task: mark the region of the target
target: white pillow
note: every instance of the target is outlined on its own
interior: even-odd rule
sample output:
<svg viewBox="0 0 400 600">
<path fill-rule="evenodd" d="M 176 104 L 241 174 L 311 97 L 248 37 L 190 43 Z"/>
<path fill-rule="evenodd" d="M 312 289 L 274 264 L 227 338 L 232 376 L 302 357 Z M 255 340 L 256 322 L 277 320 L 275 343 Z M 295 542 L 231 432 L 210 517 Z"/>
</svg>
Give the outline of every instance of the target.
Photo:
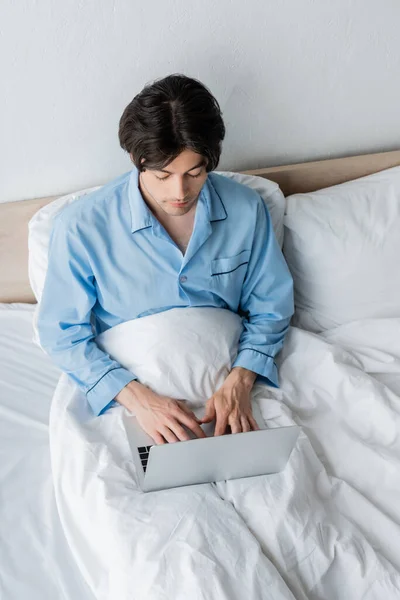
<svg viewBox="0 0 400 600">
<path fill-rule="evenodd" d="M 276 237 L 280 247 L 282 247 L 284 234 L 283 230 L 284 228 L 285 198 L 277 183 L 262 177 L 239 173 L 219 171 L 215 173 L 225 176 L 254 190 L 259 194 L 266 204 L 269 212 Z"/>
<path fill-rule="evenodd" d="M 87 195 L 103 186 L 96 186 L 63 196 L 46 205 L 33 215 L 28 225 L 28 248 L 29 252 L 28 269 L 30 284 L 38 303 L 40 302 L 48 265 L 48 246 L 54 217 L 68 205 L 82 196 Z M 283 241 L 283 220 L 285 204 L 285 199 L 278 184 L 260 177 L 228 172 L 217 172 L 256 190 L 267 204 L 276 236 L 281 246 Z M 33 316 L 33 341 L 40 346 L 37 328 L 38 305 Z"/>
<path fill-rule="evenodd" d="M 33 215 L 28 224 L 28 249 L 29 253 L 28 270 L 30 285 L 35 296 L 39 303 L 44 285 L 48 262 L 48 246 L 54 218 L 59 213 L 67 206 L 80 197 L 88 194 L 100 188 L 102 186 L 97 186 L 69 194 L 56 199 L 43 207 Z"/>
<path fill-rule="evenodd" d="M 370 318 L 400 317 L 400 167 L 395 167 L 372 175 L 307 194 L 295 194 L 286 198 L 284 253 L 294 279 L 296 311 L 292 321 L 293 325 L 316 332 L 320 332 L 356 320 Z"/>
<path fill-rule="evenodd" d="M 32 341 L 40 346 L 37 324 L 39 309 L 39 305 L 44 285 L 48 263 L 48 247 L 54 217 L 59 213 L 69 204 L 73 202 L 80 197 L 88 194 L 102 186 L 97 186 L 79 191 L 61 197 L 44 206 L 32 216 L 28 224 L 28 273 L 30 285 L 38 303 L 35 309 L 32 320 L 33 330 L 33 334 Z"/>
<path fill-rule="evenodd" d="M 95 340 L 98 346 L 124 367 L 136 375 L 141 383 L 148 386 L 157 393 L 188 401 L 191 406 L 201 406 L 224 382 L 237 355 L 239 339 L 243 328 L 242 319 L 230 310 L 207 307 L 189 307 L 172 309 L 122 323 L 109 329 L 97 336 Z"/>
</svg>

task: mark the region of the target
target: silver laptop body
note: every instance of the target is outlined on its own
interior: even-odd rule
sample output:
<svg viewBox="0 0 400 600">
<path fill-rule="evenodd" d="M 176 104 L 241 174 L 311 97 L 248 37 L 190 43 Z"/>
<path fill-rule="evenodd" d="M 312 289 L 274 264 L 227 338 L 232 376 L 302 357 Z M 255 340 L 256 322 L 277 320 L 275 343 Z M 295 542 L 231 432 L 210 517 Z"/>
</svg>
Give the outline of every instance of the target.
<svg viewBox="0 0 400 600">
<path fill-rule="evenodd" d="M 135 417 L 125 410 L 123 414 L 123 420 L 142 491 L 147 492 L 182 486 L 276 473 L 284 469 L 299 434 L 299 427 L 293 426 L 266 429 L 257 401 L 252 401 L 253 415 L 261 430 L 235 434 L 228 434 L 214 437 L 215 421 L 201 426 L 208 438 L 196 438 L 192 432 L 185 427 L 192 439 L 185 441 L 155 445 L 153 439 L 143 431 Z M 205 409 L 203 407 L 192 410 L 199 419 L 204 415 Z"/>
</svg>

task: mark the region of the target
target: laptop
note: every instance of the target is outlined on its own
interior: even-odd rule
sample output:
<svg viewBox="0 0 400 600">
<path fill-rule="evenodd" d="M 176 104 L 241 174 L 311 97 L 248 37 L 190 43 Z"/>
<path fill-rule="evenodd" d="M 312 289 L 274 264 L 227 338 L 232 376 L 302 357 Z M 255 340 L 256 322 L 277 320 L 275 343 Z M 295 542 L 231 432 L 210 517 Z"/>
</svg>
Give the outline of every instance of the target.
<svg viewBox="0 0 400 600">
<path fill-rule="evenodd" d="M 200 425 L 207 437 L 198 439 L 193 432 L 184 426 L 191 439 L 186 441 L 157 445 L 153 440 L 140 426 L 135 416 L 125 409 L 123 413 L 123 421 L 139 480 L 139 485 L 143 493 L 176 487 L 276 473 L 284 469 L 297 439 L 299 432 L 299 426 L 290 426 L 275 428 L 266 428 L 257 401 L 252 401 L 253 416 L 261 430 L 218 436 L 214 437 L 215 421 Z M 192 410 L 199 419 L 204 416 L 204 406 Z"/>
</svg>

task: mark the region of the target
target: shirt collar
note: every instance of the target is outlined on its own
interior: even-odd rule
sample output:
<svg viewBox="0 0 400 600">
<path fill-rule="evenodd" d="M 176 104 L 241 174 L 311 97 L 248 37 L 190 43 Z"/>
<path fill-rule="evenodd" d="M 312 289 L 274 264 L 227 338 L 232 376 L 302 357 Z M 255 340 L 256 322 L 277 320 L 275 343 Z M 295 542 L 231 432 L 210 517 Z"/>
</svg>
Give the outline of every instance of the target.
<svg viewBox="0 0 400 600">
<path fill-rule="evenodd" d="M 148 227 L 151 227 L 153 223 L 153 217 L 151 212 L 142 197 L 139 187 L 139 172 L 137 168 L 133 167 L 129 180 L 128 192 L 131 215 L 131 229 L 132 233 Z"/>
<path fill-rule="evenodd" d="M 129 180 L 128 190 L 129 202 L 131 214 L 131 231 L 134 233 L 145 228 L 152 227 L 155 221 L 155 218 L 142 197 L 139 186 L 139 172 L 137 168 L 133 167 Z M 200 193 L 198 201 L 204 203 L 209 221 L 217 221 L 226 219 L 227 213 L 223 203 L 220 197 L 208 176 Z"/>
<path fill-rule="evenodd" d="M 204 198 L 207 209 L 210 222 L 223 220 L 227 218 L 227 213 L 224 205 L 220 196 L 216 190 L 212 182 L 210 177 L 208 176 L 206 181 L 203 187 L 200 195 Z"/>
</svg>

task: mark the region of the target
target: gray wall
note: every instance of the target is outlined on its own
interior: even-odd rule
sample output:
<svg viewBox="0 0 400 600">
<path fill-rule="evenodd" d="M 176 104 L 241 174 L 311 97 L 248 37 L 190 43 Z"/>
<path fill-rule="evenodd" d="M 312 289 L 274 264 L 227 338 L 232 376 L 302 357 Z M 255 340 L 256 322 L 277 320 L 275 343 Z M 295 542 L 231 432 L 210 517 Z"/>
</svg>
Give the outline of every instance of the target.
<svg viewBox="0 0 400 600">
<path fill-rule="evenodd" d="M 118 121 L 125 106 L 147 82 L 173 72 L 181 72 L 200 79 L 209 86 L 220 102 L 228 129 L 220 169 L 254 168 L 285 163 L 399 148 L 400 134 L 400 3 L 395 0 L 246 0 L 191 0 L 71 0 L 64 2 L 57 0 L 3 0 L 0 4 L 0 68 L 2 76 L 0 100 L 0 202 L 58 194 L 103 183 L 130 168 L 130 162 L 119 147 L 117 136 Z"/>
</svg>

